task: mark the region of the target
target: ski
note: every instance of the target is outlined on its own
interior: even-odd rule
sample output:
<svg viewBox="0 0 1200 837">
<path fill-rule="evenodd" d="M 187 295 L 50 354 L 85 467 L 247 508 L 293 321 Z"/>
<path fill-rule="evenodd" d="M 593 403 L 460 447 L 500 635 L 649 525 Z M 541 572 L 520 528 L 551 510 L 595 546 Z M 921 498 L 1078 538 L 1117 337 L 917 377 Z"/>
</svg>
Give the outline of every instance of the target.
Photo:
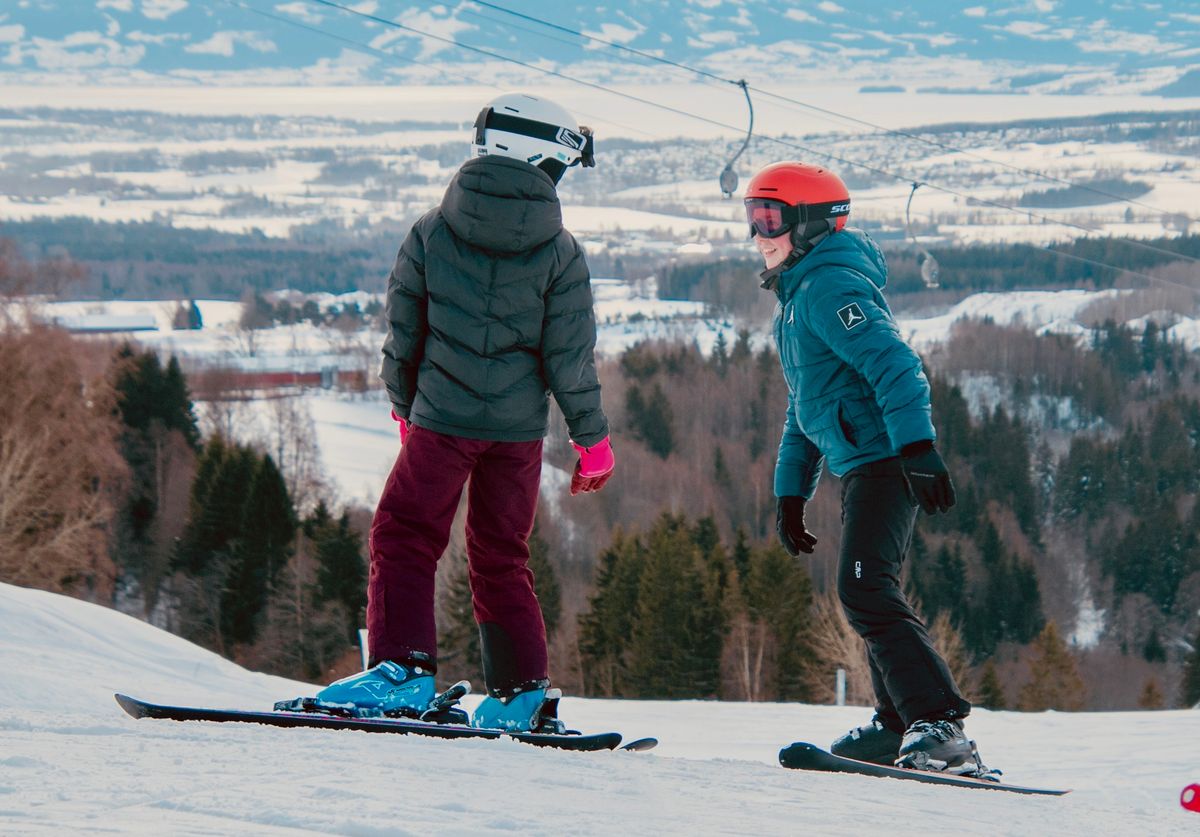
<svg viewBox="0 0 1200 837">
<path fill-rule="evenodd" d="M 117 692 L 115 699 L 124 711 L 136 720 L 144 718 L 225 723 L 252 723 L 280 727 L 298 727 L 412 735 L 449 739 L 498 739 L 502 737 L 541 747 L 584 752 L 608 750 L 645 751 L 653 748 L 659 742 L 652 738 L 639 739 L 621 746 L 622 734 L 614 732 L 591 734 L 553 734 L 508 732 L 496 729 L 480 729 L 458 724 L 441 724 L 415 720 L 384 718 L 354 718 L 307 712 L 232 710 L 153 704 Z"/>
<path fill-rule="evenodd" d="M 1019 794 L 1061 796 L 1071 791 L 1028 787 L 1005 784 L 997 781 L 937 772 L 880 765 L 837 756 L 808 743 L 797 742 L 781 750 L 779 754 L 779 760 L 782 766 L 793 769 L 822 772 L 855 774 L 883 778 L 892 778 L 933 784 L 1011 792 Z"/>
</svg>

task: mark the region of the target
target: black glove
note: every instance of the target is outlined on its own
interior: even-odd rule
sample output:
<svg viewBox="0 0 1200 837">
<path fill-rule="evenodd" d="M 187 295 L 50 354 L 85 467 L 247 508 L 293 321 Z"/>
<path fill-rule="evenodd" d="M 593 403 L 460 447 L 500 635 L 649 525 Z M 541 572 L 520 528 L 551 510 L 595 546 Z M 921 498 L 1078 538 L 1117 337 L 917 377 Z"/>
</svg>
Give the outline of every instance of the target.
<svg viewBox="0 0 1200 837">
<path fill-rule="evenodd" d="M 925 513 L 931 515 L 937 512 L 947 512 L 956 502 L 955 490 L 946 465 L 942 458 L 935 449 L 931 440 L 921 440 L 904 446 L 901 451 L 902 469 L 916 500 Z"/>
<path fill-rule="evenodd" d="M 801 551 L 811 555 L 818 540 L 805 528 L 804 513 L 806 498 L 798 496 L 777 497 L 777 531 L 784 549 L 792 556 L 797 557 Z"/>
</svg>

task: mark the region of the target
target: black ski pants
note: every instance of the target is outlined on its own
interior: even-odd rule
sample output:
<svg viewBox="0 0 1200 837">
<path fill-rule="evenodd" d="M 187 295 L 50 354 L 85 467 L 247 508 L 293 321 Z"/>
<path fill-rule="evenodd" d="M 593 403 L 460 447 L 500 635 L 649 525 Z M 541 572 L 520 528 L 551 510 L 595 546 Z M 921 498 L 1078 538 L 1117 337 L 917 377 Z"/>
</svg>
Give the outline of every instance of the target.
<svg viewBox="0 0 1200 837">
<path fill-rule="evenodd" d="M 843 532 L 838 571 L 838 595 L 849 623 L 866 643 L 879 718 L 887 726 L 901 733 L 916 720 L 965 717 L 971 704 L 962 697 L 944 660 L 935 650 L 927 630 L 906 599 L 900 581 L 901 567 L 912 538 L 918 509 L 897 457 L 860 466 L 848 472 L 842 480 L 842 512 Z"/>
</svg>

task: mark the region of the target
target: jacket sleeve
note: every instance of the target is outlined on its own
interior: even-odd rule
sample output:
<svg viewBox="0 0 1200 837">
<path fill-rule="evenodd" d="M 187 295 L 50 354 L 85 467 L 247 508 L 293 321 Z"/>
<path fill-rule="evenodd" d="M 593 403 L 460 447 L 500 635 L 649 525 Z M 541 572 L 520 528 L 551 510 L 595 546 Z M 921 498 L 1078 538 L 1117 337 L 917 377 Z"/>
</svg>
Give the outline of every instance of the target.
<svg viewBox="0 0 1200 837">
<path fill-rule="evenodd" d="M 544 315 L 541 346 L 542 363 L 547 384 L 565 418 L 571 438 L 580 446 L 589 447 L 609 436 L 609 425 L 602 409 L 601 392 L 595 366 L 596 327 L 588 268 L 581 248 L 568 236 L 569 246 L 563 248 L 565 262 L 549 284 L 544 299 Z"/>
<path fill-rule="evenodd" d="M 425 339 L 428 331 L 424 252 L 424 243 L 415 224 L 401 247 L 389 278 L 385 309 L 388 331 L 382 348 L 383 358 L 380 376 L 384 383 L 396 415 L 408 419 L 416 392 L 418 369 L 424 353 Z"/>
<path fill-rule="evenodd" d="M 902 338 L 890 312 L 876 301 L 874 286 L 863 276 L 847 271 L 836 275 L 827 274 L 817 278 L 813 293 L 807 295 L 806 318 L 811 329 L 837 356 L 851 367 L 868 383 L 881 410 L 890 442 L 896 450 L 912 442 L 936 438 L 931 416 L 930 387 L 919 356 Z"/>
<path fill-rule="evenodd" d="M 811 500 L 823 470 L 824 458 L 818 449 L 801 430 L 789 404 L 778 452 L 774 478 L 774 494 L 778 497 L 800 496 Z"/>
</svg>

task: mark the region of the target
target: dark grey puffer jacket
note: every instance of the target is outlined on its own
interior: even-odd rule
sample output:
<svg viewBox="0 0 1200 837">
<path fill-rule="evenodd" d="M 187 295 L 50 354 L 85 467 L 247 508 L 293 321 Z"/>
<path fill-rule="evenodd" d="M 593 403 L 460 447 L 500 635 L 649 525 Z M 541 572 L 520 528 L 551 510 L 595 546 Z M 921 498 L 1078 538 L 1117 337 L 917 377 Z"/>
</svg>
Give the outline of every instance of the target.
<svg viewBox="0 0 1200 837">
<path fill-rule="evenodd" d="M 551 178 L 532 164 L 500 157 L 480 157 L 464 163 L 451 182 L 440 205 L 416 222 L 402 246 L 389 280 L 386 309 L 389 326 L 381 374 L 396 413 L 423 428 L 467 438 L 504 441 L 532 441 L 546 435 L 549 393 L 553 394 L 566 419 L 572 440 L 589 447 L 609 434 L 594 363 L 596 329 L 588 268 L 581 248 L 562 224 L 560 204 Z"/>
</svg>

